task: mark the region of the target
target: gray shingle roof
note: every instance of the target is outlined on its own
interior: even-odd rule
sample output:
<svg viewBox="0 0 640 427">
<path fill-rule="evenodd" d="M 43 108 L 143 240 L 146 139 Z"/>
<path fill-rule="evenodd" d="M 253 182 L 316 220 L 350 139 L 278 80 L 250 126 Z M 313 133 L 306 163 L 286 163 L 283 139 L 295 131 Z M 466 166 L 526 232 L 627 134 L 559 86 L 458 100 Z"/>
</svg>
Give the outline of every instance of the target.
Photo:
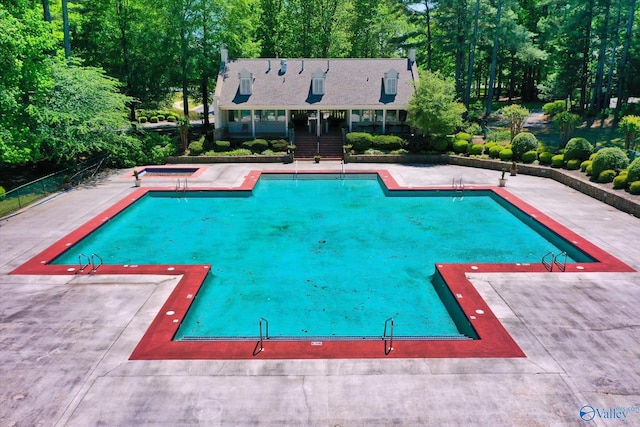
<svg viewBox="0 0 640 427">
<path fill-rule="evenodd" d="M 417 79 L 417 68 L 414 62 L 409 70 L 409 62 L 407 58 L 388 59 L 287 59 L 286 64 L 286 72 L 281 72 L 281 59 L 264 59 L 241 59 L 228 61 L 225 72 L 219 76 L 216 93 L 219 97 L 219 106 L 224 109 L 277 108 L 300 109 L 322 107 L 322 108 L 395 107 L 402 109 L 406 107 L 413 91 L 413 84 Z M 239 73 L 245 68 L 253 74 L 252 94 L 248 96 L 239 96 Z M 384 95 L 383 76 L 392 68 L 399 73 L 396 95 Z M 312 74 L 318 70 L 326 71 L 325 95 L 311 95 Z"/>
</svg>

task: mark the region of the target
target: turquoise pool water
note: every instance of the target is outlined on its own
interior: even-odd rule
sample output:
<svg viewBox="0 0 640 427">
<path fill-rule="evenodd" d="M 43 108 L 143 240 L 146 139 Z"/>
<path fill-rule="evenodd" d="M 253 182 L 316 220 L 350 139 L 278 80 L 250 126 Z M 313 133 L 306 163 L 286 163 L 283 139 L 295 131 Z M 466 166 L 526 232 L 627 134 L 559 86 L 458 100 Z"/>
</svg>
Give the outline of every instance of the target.
<svg viewBox="0 0 640 427">
<path fill-rule="evenodd" d="M 253 192 L 151 192 L 57 258 L 55 264 L 76 264 L 80 253 L 100 255 L 106 264 L 211 264 L 211 271 L 181 325 L 175 339 L 190 339 L 196 337 L 256 337 L 259 317 L 268 318 L 271 337 L 380 337 L 386 318 L 394 317 L 396 336 L 438 336 L 457 337 L 461 335 L 448 312 L 458 307 L 445 307 L 431 284 L 435 263 L 535 263 L 548 251 L 560 252 L 569 248 L 552 233 L 534 224 L 526 224 L 517 212 L 490 192 L 465 192 L 463 197 L 454 192 L 401 192 L 387 197 L 376 177 L 361 179 L 275 179 L 262 176 Z M 568 261 L 590 261 L 574 249 Z"/>
</svg>

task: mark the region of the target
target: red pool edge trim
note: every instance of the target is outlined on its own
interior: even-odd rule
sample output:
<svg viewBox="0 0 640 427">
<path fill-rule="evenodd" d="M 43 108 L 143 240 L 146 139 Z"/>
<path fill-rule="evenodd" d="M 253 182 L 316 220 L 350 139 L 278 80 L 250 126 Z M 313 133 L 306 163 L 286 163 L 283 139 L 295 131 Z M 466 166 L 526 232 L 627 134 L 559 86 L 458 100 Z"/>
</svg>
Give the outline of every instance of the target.
<svg viewBox="0 0 640 427">
<path fill-rule="evenodd" d="M 466 273 L 548 272 L 541 264 L 437 264 L 436 268 L 479 337 L 477 340 L 393 340 L 393 350 L 388 351 L 389 340 L 378 340 L 292 341 L 263 339 L 261 352 L 258 340 L 244 341 L 226 341 L 222 340 L 198 342 L 171 341 L 211 267 L 206 265 L 104 265 L 92 273 L 89 267 L 81 273 L 78 266 L 48 264 L 60 254 L 147 193 L 153 191 L 171 191 L 165 187 L 142 187 L 135 190 L 129 195 L 14 270 L 10 274 L 62 275 L 85 274 L 151 274 L 181 275 L 180 280 L 131 354 L 130 360 L 201 359 L 284 359 L 365 358 L 432 358 L 527 357 L 466 277 Z M 464 191 L 492 191 L 576 246 L 593 258 L 596 262 L 567 264 L 567 271 L 582 272 L 634 272 L 632 268 L 500 187 L 482 186 L 466 186 Z M 291 171 L 253 171 L 248 173 L 240 187 L 193 187 L 185 191 L 252 191 L 262 174 L 292 174 Z M 444 190 L 451 191 L 451 187 L 401 187 L 386 170 L 345 171 L 350 175 L 377 174 L 389 191 Z M 299 174 L 340 174 L 334 170 L 297 172 Z"/>
</svg>

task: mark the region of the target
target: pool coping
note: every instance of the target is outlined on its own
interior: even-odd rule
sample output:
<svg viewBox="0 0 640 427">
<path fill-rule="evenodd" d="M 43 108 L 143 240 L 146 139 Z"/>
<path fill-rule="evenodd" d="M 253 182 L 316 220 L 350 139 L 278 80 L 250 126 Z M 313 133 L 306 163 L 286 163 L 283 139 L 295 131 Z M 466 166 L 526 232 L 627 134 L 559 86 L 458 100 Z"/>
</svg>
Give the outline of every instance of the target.
<svg viewBox="0 0 640 427">
<path fill-rule="evenodd" d="M 89 269 L 80 272 L 78 266 L 48 264 L 61 253 L 147 193 L 153 191 L 171 191 L 166 187 L 145 187 L 138 189 L 11 272 L 11 274 L 65 275 L 82 274 L 162 274 L 182 276 L 131 355 L 130 360 L 185 359 L 314 359 L 337 358 L 404 358 L 527 357 L 522 351 L 467 278 L 466 273 L 521 273 L 549 272 L 540 264 L 436 264 L 436 268 L 480 338 L 476 340 L 394 340 L 393 351 L 388 351 L 388 342 L 381 337 L 379 341 L 367 340 L 306 341 L 263 340 L 262 345 L 255 341 L 221 340 L 201 342 L 171 341 L 209 269 L 210 265 L 102 265 L 96 272 Z M 492 191 L 589 255 L 596 262 L 568 264 L 566 272 L 633 272 L 633 269 L 536 209 L 500 187 L 466 185 L 464 191 Z M 345 173 L 351 175 L 376 174 L 384 184 L 388 191 L 444 190 L 451 191 L 451 186 L 402 187 L 387 170 L 360 170 Z M 265 171 L 251 170 L 239 187 L 192 187 L 184 191 L 251 191 L 263 174 L 292 174 L 292 171 Z M 334 171 L 315 171 L 304 171 L 299 174 L 338 174 Z"/>
</svg>

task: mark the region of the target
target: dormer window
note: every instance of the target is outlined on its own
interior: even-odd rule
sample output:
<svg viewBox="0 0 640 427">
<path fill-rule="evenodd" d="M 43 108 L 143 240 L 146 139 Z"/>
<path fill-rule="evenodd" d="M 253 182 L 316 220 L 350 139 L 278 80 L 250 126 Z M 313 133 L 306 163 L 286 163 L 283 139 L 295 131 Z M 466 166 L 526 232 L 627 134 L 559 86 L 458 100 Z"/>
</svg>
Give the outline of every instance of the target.
<svg viewBox="0 0 640 427">
<path fill-rule="evenodd" d="M 384 74 L 384 86 L 386 95 L 397 95 L 397 86 L 399 73 L 393 69 Z"/>
<path fill-rule="evenodd" d="M 252 84 L 253 78 L 251 73 L 245 68 L 239 73 L 240 86 L 239 91 L 240 95 L 252 95 Z"/>
<path fill-rule="evenodd" d="M 326 74 L 322 70 L 318 69 L 312 74 L 312 95 L 324 95 L 325 91 L 325 80 Z"/>
</svg>

